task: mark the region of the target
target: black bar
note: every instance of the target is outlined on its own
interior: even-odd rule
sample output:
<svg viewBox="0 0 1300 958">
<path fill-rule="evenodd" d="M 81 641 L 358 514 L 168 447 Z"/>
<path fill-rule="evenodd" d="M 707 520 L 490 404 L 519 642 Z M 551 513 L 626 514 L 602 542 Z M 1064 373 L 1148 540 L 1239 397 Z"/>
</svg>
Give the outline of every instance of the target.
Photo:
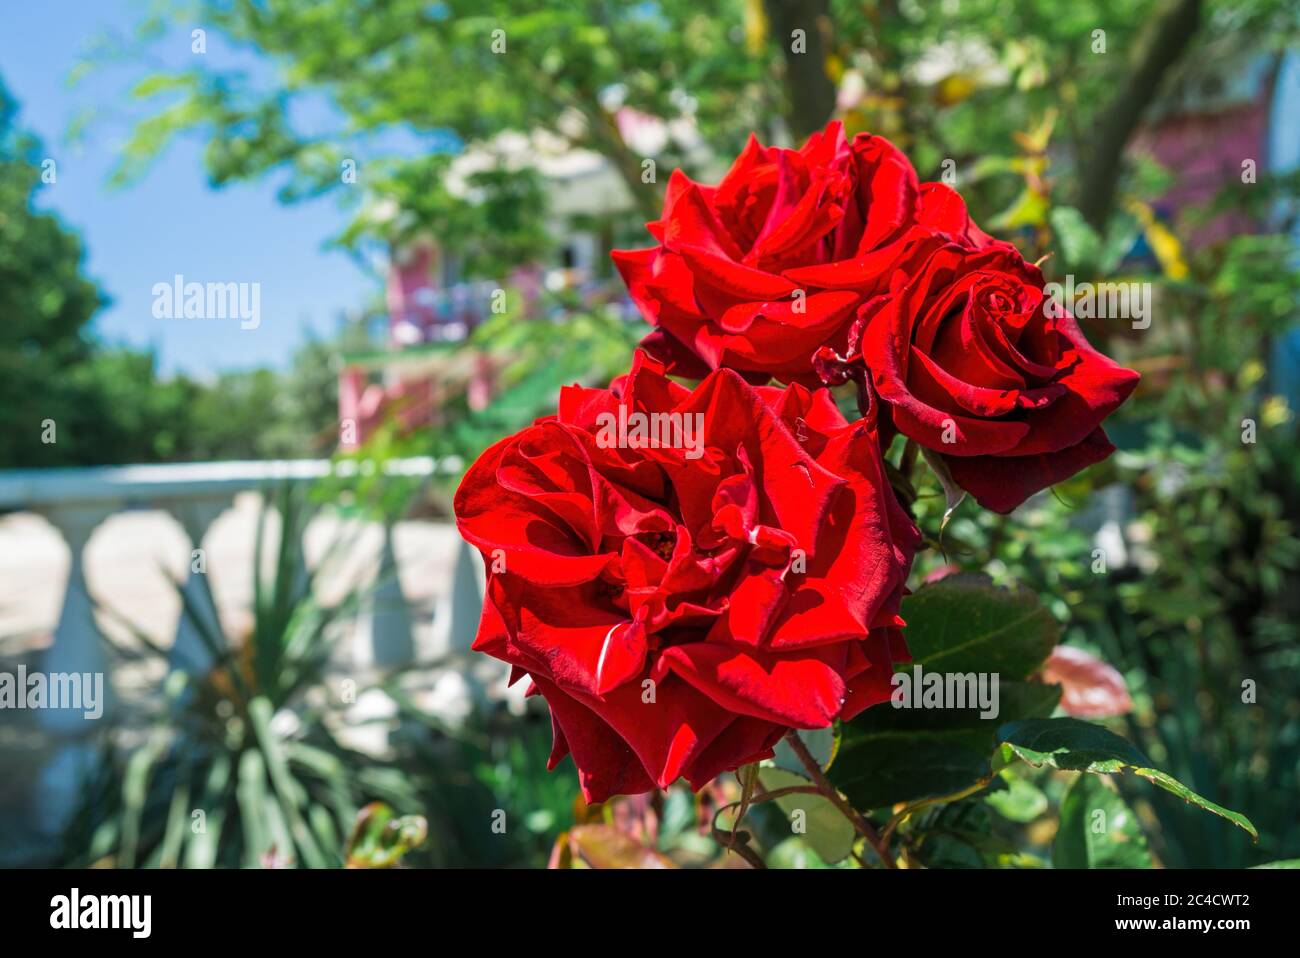
<svg viewBox="0 0 1300 958">
<path fill-rule="evenodd" d="M 465 939 L 502 942 L 502 933 L 555 934 L 570 941 L 592 937 L 605 924 L 616 941 L 676 924 L 719 941 L 798 918 L 811 933 L 855 937 L 875 947 L 893 942 L 972 942 L 1013 932 L 1031 939 L 1107 935 L 1151 943 L 1197 937 L 1229 945 L 1247 935 L 1286 935 L 1295 924 L 1296 872 L 1284 870 L 1087 871 L 745 871 L 366 871 L 190 871 L 0 871 L 0 916 L 9 942 L 37 939 L 133 943 L 132 928 L 52 928 L 61 896 L 66 920 L 74 887 L 83 913 L 94 896 L 149 896 L 149 940 L 189 944 L 224 941 L 340 944 L 354 942 L 378 949 L 395 948 L 413 931 L 431 948 Z M 105 913 L 130 917 L 117 900 Z"/>
</svg>

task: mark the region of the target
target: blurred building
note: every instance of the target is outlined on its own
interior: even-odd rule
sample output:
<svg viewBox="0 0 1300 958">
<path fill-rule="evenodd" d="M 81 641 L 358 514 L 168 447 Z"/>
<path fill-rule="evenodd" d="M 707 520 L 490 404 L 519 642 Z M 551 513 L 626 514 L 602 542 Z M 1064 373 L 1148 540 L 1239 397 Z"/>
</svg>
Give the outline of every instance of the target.
<svg viewBox="0 0 1300 958">
<path fill-rule="evenodd" d="M 392 248 L 387 262 L 386 309 L 381 328 L 369 330 L 370 345 L 342 352 L 339 376 L 340 447 L 356 448 L 387 418 L 395 417 L 405 429 L 438 422 L 439 409 L 453 396 L 466 393 L 471 409 L 484 408 L 493 394 L 497 359 L 462 346 L 473 329 L 491 314 L 503 290 L 517 298 L 519 316 L 527 321 L 542 317 L 545 292 L 565 292 L 585 303 L 623 297 L 622 288 L 609 265 L 608 252 L 618 244 L 613 224 L 627 220 L 636 208 L 622 175 L 603 154 L 571 147 L 566 139 L 543 130 L 528 134 L 509 131 L 463 151 L 451 164 L 446 184 L 452 195 L 471 196 L 473 174 L 494 170 L 534 169 L 542 180 L 546 204 L 545 226 L 553 252 L 547 261 L 519 263 L 507 276 L 477 280 L 466 277 L 461 260 L 437 236 L 427 235 Z M 686 121 L 667 122 L 623 107 L 614 113 L 621 137 L 636 156 L 659 156 L 669 144 L 691 160 L 705 159 L 705 149 L 693 125 Z M 384 215 L 396 219 L 402 212 L 388 209 Z"/>
<path fill-rule="evenodd" d="M 1229 42 L 1221 55 L 1185 63 L 1152 110 L 1132 146 L 1134 152 L 1148 154 L 1173 176 L 1173 183 L 1156 205 L 1158 214 L 1171 220 L 1183 209 L 1208 206 L 1226 192 L 1296 168 L 1300 150 L 1300 55 L 1233 50 Z M 1242 211 L 1242 203 L 1236 209 L 1198 225 L 1185 236 L 1191 247 L 1212 244 L 1244 231 L 1251 232 L 1277 227 L 1274 217 L 1289 215 L 1280 208 L 1255 217 Z"/>
<path fill-rule="evenodd" d="M 1222 212 L 1179 232 L 1193 250 L 1245 233 L 1288 231 L 1295 240 L 1296 264 L 1300 269 L 1300 204 L 1294 190 L 1273 191 L 1262 185 L 1269 179 L 1300 172 L 1300 51 L 1260 52 L 1242 47 L 1240 38 L 1228 35 L 1215 42 L 1213 54 L 1182 64 L 1134 142 L 1133 151 L 1147 153 L 1174 177 L 1172 185 L 1154 206 L 1158 217 L 1171 223 L 1185 210 L 1212 208 L 1217 198 L 1234 191 L 1260 188 L 1269 202 L 1227 204 Z M 1275 341 L 1270 372 L 1272 391 L 1284 396 L 1292 409 L 1300 408 L 1300 328 Z"/>
</svg>

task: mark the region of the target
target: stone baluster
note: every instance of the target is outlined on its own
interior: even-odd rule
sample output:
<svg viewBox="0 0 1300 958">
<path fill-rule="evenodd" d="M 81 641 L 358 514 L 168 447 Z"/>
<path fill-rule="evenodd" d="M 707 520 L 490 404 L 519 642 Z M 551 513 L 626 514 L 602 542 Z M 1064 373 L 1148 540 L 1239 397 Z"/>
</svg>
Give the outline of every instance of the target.
<svg viewBox="0 0 1300 958">
<path fill-rule="evenodd" d="M 355 664 L 360 667 L 390 668 L 410 664 L 415 658 L 415 648 L 409 607 L 402 592 L 393 545 L 393 526 L 384 523 L 378 568 L 374 585 L 363 601 L 354 638 Z"/>
<path fill-rule="evenodd" d="M 295 552 L 296 556 L 294 568 L 292 572 L 295 594 L 305 594 L 311 590 L 313 579 L 313 570 L 309 567 L 307 559 L 307 530 L 318 512 L 317 506 L 308 501 L 302 501 L 299 506 L 299 526 L 295 529 L 289 530 L 285 515 L 280 515 L 280 535 L 296 534 L 299 538 Z"/>
<path fill-rule="evenodd" d="M 182 588 L 184 599 L 168 661 L 171 668 L 182 669 L 196 676 L 209 671 L 214 662 L 212 652 L 202 636 L 202 630 L 213 636 L 221 636 L 219 615 L 214 605 L 210 586 L 208 560 L 202 544 L 208 529 L 229 503 L 229 497 L 223 496 L 219 498 L 176 500 L 170 504 L 170 512 L 180 523 L 191 541 L 192 547 L 187 564 L 187 578 Z"/>
<path fill-rule="evenodd" d="M 52 736 L 55 744 L 32 789 L 34 819 L 43 833 L 55 835 L 73 813 L 85 779 L 94 767 L 95 750 L 88 738 L 115 709 L 109 655 L 94 617 L 94 605 L 86 581 L 83 558 L 86 546 L 96 527 L 119 507 L 117 503 L 100 502 L 88 504 L 48 506 L 41 511 L 60 532 L 70 551 L 69 573 L 61 611 L 51 644 L 41 658 L 40 667 L 49 695 L 53 695 L 56 682 L 66 688 L 73 687 L 72 675 L 81 691 L 81 707 L 41 708 L 38 718 L 40 725 Z"/>
<path fill-rule="evenodd" d="M 87 586 L 83 557 L 84 549 L 96 527 L 119 508 L 117 503 L 98 502 L 93 504 L 46 507 L 42 513 L 60 532 L 70 551 L 69 573 L 60 615 L 51 644 L 42 657 L 41 668 L 44 673 L 95 675 L 102 676 L 103 702 L 95 705 L 100 717 L 108 716 L 113 708 L 108 651 L 94 617 L 94 604 Z M 58 735 L 81 734 L 88 730 L 86 715 L 82 709 L 43 709 L 40 717 L 42 726 Z"/>
<path fill-rule="evenodd" d="M 468 652 L 476 636 L 481 616 L 484 596 L 482 582 L 483 571 L 481 555 L 466 542 L 461 539 L 458 544 L 450 598 L 450 622 L 448 632 L 448 651 L 455 653 Z"/>
</svg>

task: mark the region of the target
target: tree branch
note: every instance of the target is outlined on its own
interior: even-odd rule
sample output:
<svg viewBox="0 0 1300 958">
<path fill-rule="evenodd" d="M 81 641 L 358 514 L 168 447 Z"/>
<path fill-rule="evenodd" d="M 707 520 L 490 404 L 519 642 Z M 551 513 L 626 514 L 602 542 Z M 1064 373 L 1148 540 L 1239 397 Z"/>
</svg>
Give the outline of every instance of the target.
<svg viewBox="0 0 1300 958">
<path fill-rule="evenodd" d="M 1155 19 L 1141 44 L 1132 69 L 1097 124 L 1093 148 L 1083 165 L 1078 207 L 1089 224 L 1099 232 L 1103 231 L 1113 205 L 1121 170 L 1124 151 L 1146 110 L 1154 99 L 1165 76 L 1187 51 L 1200 25 L 1203 0 L 1169 0 L 1161 14 Z"/>
</svg>

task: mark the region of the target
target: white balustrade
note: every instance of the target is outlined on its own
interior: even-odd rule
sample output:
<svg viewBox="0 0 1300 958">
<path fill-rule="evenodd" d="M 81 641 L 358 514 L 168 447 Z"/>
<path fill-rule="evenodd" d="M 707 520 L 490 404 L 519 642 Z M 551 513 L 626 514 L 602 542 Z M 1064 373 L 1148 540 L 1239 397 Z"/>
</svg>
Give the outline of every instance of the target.
<svg viewBox="0 0 1300 958">
<path fill-rule="evenodd" d="M 128 509 L 163 509 L 177 519 L 195 549 L 199 551 L 212 524 L 240 492 L 263 489 L 278 483 L 354 475 L 360 467 L 355 461 L 299 460 L 295 461 L 197 463 L 62 469 L 0 471 L 0 513 L 22 511 L 41 514 L 59 531 L 70 552 L 69 572 L 58 623 L 39 664 L 43 674 L 102 675 L 102 718 L 114 714 L 110 651 L 95 622 L 95 602 L 88 585 L 83 555 L 93 532 L 111 515 Z M 398 578 L 390 525 L 384 527 L 375 586 L 365 603 L 351 638 L 351 665 L 387 670 L 411 663 L 415 656 L 411 614 Z M 38 719 L 57 745 L 34 791 L 46 825 L 53 828 L 67 815 L 89 765 L 88 732 L 99 723 L 88 721 L 83 710 L 44 708 Z M 433 629 L 446 637 L 443 651 L 462 650 L 472 641 L 482 598 L 474 568 L 479 558 L 462 542 L 458 546 L 451 596 L 439 600 Z M 211 666 L 211 654 L 190 617 L 182 609 L 169 655 L 169 666 L 200 674 Z M 206 582 L 208 555 L 192 550 L 183 587 L 187 603 L 215 629 L 220 621 Z M 387 461 L 383 466 L 389 476 L 431 477 L 439 466 L 429 457 Z"/>
<path fill-rule="evenodd" d="M 356 652 L 355 664 L 362 667 L 389 668 L 410 663 L 416 654 L 409 610 L 401 589 L 392 540 L 392 525 L 385 523 L 378 566 L 374 587 L 366 595 L 363 601 L 364 612 L 358 623 L 358 635 L 353 647 Z"/>
</svg>

